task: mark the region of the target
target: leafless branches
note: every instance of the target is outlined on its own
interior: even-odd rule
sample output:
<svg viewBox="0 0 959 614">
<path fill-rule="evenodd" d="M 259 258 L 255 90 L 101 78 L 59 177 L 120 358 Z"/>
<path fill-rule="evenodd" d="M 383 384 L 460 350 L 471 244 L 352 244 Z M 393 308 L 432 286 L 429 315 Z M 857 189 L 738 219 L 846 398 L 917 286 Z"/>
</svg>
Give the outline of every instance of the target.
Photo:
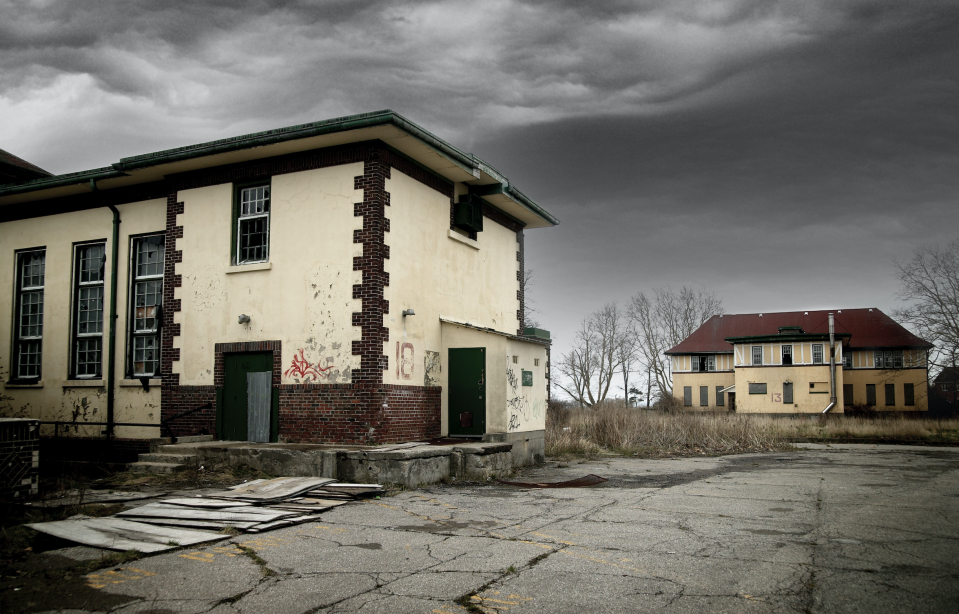
<svg viewBox="0 0 959 614">
<path fill-rule="evenodd" d="M 591 406 L 606 399 L 608 395 L 615 375 L 620 369 L 622 362 L 622 346 L 627 343 L 628 321 L 616 304 L 608 304 L 583 320 L 571 350 L 562 356 L 556 370 L 566 379 L 566 384 L 556 383 L 560 388 L 568 394 L 581 406 Z"/>
<path fill-rule="evenodd" d="M 684 286 L 678 291 L 668 287 L 655 289 L 651 298 L 642 292 L 631 298 L 627 310 L 628 317 L 635 330 L 638 353 L 641 362 L 647 366 L 651 378 L 655 379 L 657 393 L 661 398 L 672 395 L 672 383 L 668 360 L 663 353 L 678 344 L 712 316 L 724 313 L 721 300 L 712 292 L 705 289 L 695 290 Z"/>
<path fill-rule="evenodd" d="M 954 240 L 945 247 L 934 245 L 917 249 L 912 259 L 905 262 L 895 262 L 896 274 L 900 284 L 898 298 L 911 304 L 894 312 L 894 318 L 912 328 L 917 335 L 937 346 L 930 363 L 940 367 L 954 364 L 959 348 L 959 240 Z"/>
</svg>

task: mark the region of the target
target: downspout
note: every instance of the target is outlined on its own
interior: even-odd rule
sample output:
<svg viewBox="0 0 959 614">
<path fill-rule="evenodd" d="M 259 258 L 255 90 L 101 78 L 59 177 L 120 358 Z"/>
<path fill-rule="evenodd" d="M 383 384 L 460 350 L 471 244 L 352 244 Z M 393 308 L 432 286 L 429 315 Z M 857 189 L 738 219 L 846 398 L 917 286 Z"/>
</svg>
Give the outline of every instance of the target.
<svg viewBox="0 0 959 614">
<path fill-rule="evenodd" d="M 834 313 L 829 313 L 828 318 L 830 349 L 830 404 L 822 411 L 822 415 L 828 413 L 837 403 L 836 378 L 835 347 Z"/>
<path fill-rule="evenodd" d="M 109 323 L 109 342 L 107 366 L 107 437 L 112 438 L 114 434 L 115 376 L 115 356 L 117 312 L 118 259 L 119 227 L 121 222 L 119 210 L 112 204 L 105 204 L 113 212 L 113 228 L 111 246 L 111 269 Z M 95 179 L 90 179 L 90 187 L 93 192 L 99 192 Z"/>
</svg>

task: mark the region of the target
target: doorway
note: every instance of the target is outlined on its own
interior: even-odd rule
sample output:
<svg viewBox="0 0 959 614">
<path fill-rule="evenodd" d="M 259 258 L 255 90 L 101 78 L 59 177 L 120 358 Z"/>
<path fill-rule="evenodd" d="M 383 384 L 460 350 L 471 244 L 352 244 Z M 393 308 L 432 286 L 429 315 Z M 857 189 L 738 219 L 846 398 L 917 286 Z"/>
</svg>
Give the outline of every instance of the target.
<svg viewBox="0 0 959 614">
<path fill-rule="evenodd" d="M 486 413 L 485 348 L 451 348 L 448 352 L 449 375 L 448 380 L 448 421 L 450 437 L 480 437 L 485 433 Z"/>
<path fill-rule="evenodd" d="M 235 441 L 268 442 L 275 439 L 276 429 L 276 415 L 272 383 L 273 353 L 226 354 L 224 358 L 224 384 L 222 404 L 222 421 L 221 439 Z"/>
<path fill-rule="evenodd" d="M 729 392 L 727 394 L 729 410 L 731 412 L 736 412 L 736 396 L 735 392 Z"/>
</svg>

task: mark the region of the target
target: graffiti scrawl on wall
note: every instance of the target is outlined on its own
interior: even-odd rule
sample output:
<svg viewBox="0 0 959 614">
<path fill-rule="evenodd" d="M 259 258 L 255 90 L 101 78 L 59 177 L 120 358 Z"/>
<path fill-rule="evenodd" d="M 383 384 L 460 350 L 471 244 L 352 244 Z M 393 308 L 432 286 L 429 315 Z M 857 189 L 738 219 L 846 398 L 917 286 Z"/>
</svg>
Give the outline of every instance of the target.
<svg viewBox="0 0 959 614">
<path fill-rule="evenodd" d="M 304 355 L 304 349 L 302 348 L 292 357 L 291 366 L 284 372 L 284 376 L 303 379 L 305 384 L 311 381 L 317 381 L 336 376 L 333 372 L 334 366 L 331 364 L 325 367 L 310 362 Z"/>
<path fill-rule="evenodd" d="M 412 379 L 414 368 L 414 348 L 412 343 L 396 341 L 396 375 L 397 379 L 401 379 L 408 380 Z"/>
<path fill-rule="evenodd" d="M 544 403 L 543 399 L 537 399 L 531 403 L 529 397 L 524 395 L 519 379 L 513 370 L 508 364 L 507 369 L 507 381 L 509 389 L 507 396 L 507 404 L 510 414 L 508 426 L 508 431 L 514 431 L 519 429 L 523 423 L 542 416 L 544 412 Z"/>
</svg>

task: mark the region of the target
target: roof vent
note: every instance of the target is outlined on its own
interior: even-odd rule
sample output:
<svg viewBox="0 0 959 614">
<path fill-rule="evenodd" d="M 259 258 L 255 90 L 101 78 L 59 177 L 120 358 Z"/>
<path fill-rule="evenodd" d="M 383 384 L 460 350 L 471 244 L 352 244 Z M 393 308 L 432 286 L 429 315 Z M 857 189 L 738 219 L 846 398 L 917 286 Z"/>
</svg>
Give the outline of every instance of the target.
<svg viewBox="0 0 959 614">
<path fill-rule="evenodd" d="M 804 332 L 802 326 L 785 326 L 783 327 L 779 327 L 779 334 L 803 334 Z"/>
<path fill-rule="evenodd" d="M 838 313 L 842 313 L 842 310 L 838 310 Z"/>
<path fill-rule="evenodd" d="M 805 314 L 804 315 L 808 316 L 809 314 L 809 312 L 807 311 L 803 313 Z"/>
<path fill-rule="evenodd" d="M 871 308 L 867 311 L 871 312 L 874 310 Z"/>
<path fill-rule="evenodd" d="M 763 317 L 763 314 L 761 313 L 760 312 L 759 317 Z"/>
</svg>

